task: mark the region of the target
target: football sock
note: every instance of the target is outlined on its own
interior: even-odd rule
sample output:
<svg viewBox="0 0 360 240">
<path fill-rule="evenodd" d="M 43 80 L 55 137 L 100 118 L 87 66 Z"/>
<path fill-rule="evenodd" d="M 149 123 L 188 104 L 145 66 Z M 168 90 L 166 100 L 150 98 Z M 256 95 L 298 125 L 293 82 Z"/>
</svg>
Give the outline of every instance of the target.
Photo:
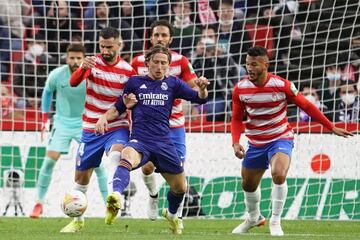
<svg viewBox="0 0 360 240">
<path fill-rule="evenodd" d="M 106 199 L 108 194 L 107 177 L 107 175 L 105 169 L 101 164 L 98 168 L 95 168 L 95 172 L 97 176 L 98 186 L 99 184 L 99 189 L 101 193 L 104 203 L 106 203 Z"/>
<path fill-rule="evenodd" d="M 142 177 L 146 187 L 147 187 L 148 190 L 150 195 L 153 196 L 155 196 L 157 193 L 156 180 L 154 172 L 149 175 L 144 175 L 146 174 L 142 173 Z"/>
<path fill-rule="evenodd" d="M 176 214 L 180 204 L 182 201 L 184 197 L 184 193 L 180 194 L 176 194 L 174 193 L 170 190 L 167 195 L 167 199 L 169 204 L 168 210 L 169 208 L 169 213 L 176 215 L 174 214 Z"/>
<path fill-rule="evenodd" d="M 82 192 L 86 195 L 87 189 L 88 189 L 88 185 L 81 185 L 75 182 L 74 187 L 74 189 Z M 83 215 L 82 215 L 78 217 L 73 218 L 77 221 L 83 221 L 84 219 Z"/>
<path fill-rule="evenodd" d="M 130 179 L 130 171 L 132 167 L 130 163 L 126 160 L 125 159 L 121 159 L 119 165 L 116 170 L 113 177 L 113 191 L 116 192 L 122 193 L 127 186 L 128 186 Z"/>
<path fill-rule="evenodd" d="M 56 163 L 57 162 L 53 159 L 46 156 L 47 157 L 45 157 L 40 170 L 37 188 L 38 188 L 38 200 L 39 202 L 43 202 L 48 189 L 48 187 L 51 181 L 53 169 Z"/>
<path fill-rule="evenodd" d="M 288 189 L 286 180 L 284 183 L 279 185 L 273 183 L 273 185 L 271 194 L 272 198 L 272 212 L 271 221 L 277 222 L 280 221 L 282 212 L 283 212 L 283 208 L 286 200 Z"/>
<path fill-rule="evenodd" d="M 254 192 L 250 192 L 244 191 L 245 199 L 245 205 L 247 209 L 250 221 L 257 221 L 260 214 L 260 204 L 261 192 L 259 186 Z"/>
</svg>

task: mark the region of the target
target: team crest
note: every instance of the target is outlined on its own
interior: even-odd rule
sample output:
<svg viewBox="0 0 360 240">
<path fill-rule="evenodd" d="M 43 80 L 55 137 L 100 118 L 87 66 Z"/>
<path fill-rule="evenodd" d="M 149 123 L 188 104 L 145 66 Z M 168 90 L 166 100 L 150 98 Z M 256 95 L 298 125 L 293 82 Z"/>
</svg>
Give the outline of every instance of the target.
<svg viewBox="0 0 360 240">
<path fill-rule="evenodd" d="M 165 91 L 166 90 L 168 89 L 168 86 L 166 82 L 163 82 L 161 85 L 161 89 Z"/>
</svg>

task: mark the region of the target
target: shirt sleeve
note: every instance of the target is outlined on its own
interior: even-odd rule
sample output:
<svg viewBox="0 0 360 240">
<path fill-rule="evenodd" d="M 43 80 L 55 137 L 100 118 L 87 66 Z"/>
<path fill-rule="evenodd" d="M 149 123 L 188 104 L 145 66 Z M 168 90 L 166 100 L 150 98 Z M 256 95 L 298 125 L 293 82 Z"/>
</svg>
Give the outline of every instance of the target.
<svg viewBox="0 0 360 240">
<path fill-rule="evenodd" d="M 296 88 L 294 84 L 289 81 L 287 81 L 285 87 L 285 91 L 288 100 L 295 104 L 311 117 L 317 122 L 321 123 L 323 126 L 330 130 L 331 130 L 335 127 L 333 125 L 319 109 L 305 98 Z"/>
<path fill-rule="evenodd" d="M 125 85 L 123 92 L 123 93 L 124 94 L 119 96 L 115 104 L 115 107 L 119 113 L 120 114 L 126 111 L 127 108 L 126 107 L 123 101 L 123 96 L 125 94 L 133 93 L 133 88 L 132 86 L 133 82 L 133 78 L 131 77 Z"/>
<path fill-rule="evenodd" d="M 241 100 L 240 102 L 239 94 L 239 90 L 237 85 L 236 85 L 232 94 L 232 115 L 231 126 L 232 144 L 239 143 L 240 139 L 242 133 L 244 128 L 242 120 L 243 120 L 244 112 L 245 108 L 244 104 Z"/>
<path fill-rule="evenodd" d="M 185 81 L 186 82 L 197 78 L 197 76 L 194 70 L 192 65 L 186 57 L 182 56 L 181 63 L 181 68 L 182 72 L 181 75 L 181 79 Z"/>
<path fill-rule="evenodd" d="M 43 113 L 47 113 L 50 112 L 52 97 L 53 99 L 53 94 L 56 90 L 56 83 L 57 83 L 56 79 L 56 75 L 54 71 L 51 71 L 49 75 L 46 82 L 42 95 L 41 105 L 41 109 Z"/>
<path fill-rule="evenodd" d="M 186 83 L 178 78 L 176 78 L 177 85 L 177 89 L 174 92 L 174 97 L 176 98 L 180 98 L 185 100 L 190 101 L 194 103 L 203 104 L 207 102 L 207 98 L 203 99 L 202 99 L 198 96 L 198 92 L 189 87 Z"/>
<path fill-rule="evenodd" d="M 75 87 L 79 85 L 83 80 L 89 77 L 91 73 L 91 69 L 85 69 L 81 67 L 80 67 L 71 75 L 70 82 L 70 86 Z"/>
<path fill-rule="evenodd" d="M 135 57 L 131 62 L 131 65 L 136 75 L 138 75 L 138 63 L 137 59 L 139 58 Z"/>
</svg>

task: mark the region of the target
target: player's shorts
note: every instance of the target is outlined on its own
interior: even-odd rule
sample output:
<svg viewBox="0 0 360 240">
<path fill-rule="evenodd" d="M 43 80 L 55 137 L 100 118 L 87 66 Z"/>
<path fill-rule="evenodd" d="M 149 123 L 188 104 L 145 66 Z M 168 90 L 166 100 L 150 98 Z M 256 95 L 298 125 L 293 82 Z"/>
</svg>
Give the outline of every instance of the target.
<svg viewBox="0 0 360 240">
<path fill-rule="evenodd" d="M 138 168 L 144 165 L 149 161 L 152 161 L 156 168 L 156 172 L 160 173 L 164 173 L 177 174 L 181 173 L 184 171 L 183 167 L 183 163 L 180 159 L 174 145 L 171 141 L 163 142 L 150 142 L 140 141 L 133 139 L 125 145 L 133 148 L 138 152 L 142 153 L 142 158 L 140 163 L 137 168 Z"/>
<path fill-rule="evenodd" d="M 183 127 L 181 128 L 171 128 L 170 131 L 171 140 L 172 140 L 181 161 L 184 162 L 186 157 L 186 144 L 185 139 L 186 141 L 185 128 Z"/>
<path fill-rule="evenodd" d="M 54 124 L 54 125 L 51 131 L 46 150 L 49 151 L 53 151 L 58 152 L 64 154 L 68 153 L 68 150 L 70 146 L 71 142 L 72 138 L 73 139 L 78 142 L 80 142 L 82 130 L 81 125 L 77 128 L 72 128 L 66 127 L 60 124 Z"/>
<path fill-rule="evenodd" d="M 81 141 L 78 150 L 76 160 L 76 170 L 83 171 L 88 169 L 93 168 L 99 167 L 104 151 L 108 152 L 113 144 L 121 144 L 125 145 L 128 141 L 129 134 L 129 130 L 124 128 L 123 128 L 108 132 L 103 135 L 99 135 L 92 132 L 84 131 L 82 133 Z"/>
<path fill-rule="evenodd" d="M 272 142 L 263 146 L 259 147 L 254 146 L 249 143 L 249 147 L 245 155 L 244 161 L 242 162 L 242 166 L 248 168 L 257 169 L 255 168 L 268 169 L 269 167 L 270 161 L 273 156 L 274 155 L 279 152 L 281 152 L 287 154 L 290 158 L 291 159 L 292 150 L 294 146 L 294 144 L 293 140 L 281 140 L 281 139 Z"/>
</svg>

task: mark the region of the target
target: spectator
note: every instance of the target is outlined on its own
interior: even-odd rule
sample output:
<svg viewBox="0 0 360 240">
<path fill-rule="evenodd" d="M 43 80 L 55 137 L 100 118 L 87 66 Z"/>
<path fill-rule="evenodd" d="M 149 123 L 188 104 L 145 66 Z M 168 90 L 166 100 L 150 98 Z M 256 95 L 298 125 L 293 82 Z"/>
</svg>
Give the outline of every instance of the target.
<svg viewBox="0 0 360 240">
<path fill-rule="evenodd" d="M 0 101 L 1 103 L 0 114 L 1 118 L 6 118 L 10 116 L 13 111 L 13 105 L 12 98 L 11 94 L 9 90 L 6 86 L 2 85 L 1 86 L 1 97 Z"/>
<path fill-rule="evenodd" d="M 174 0 L 172 4 L 173 19 L 172 23 L 174 27 L 174 31 L 173 40 L 170 47 L 178 52 L 183 55 L 189 55 L 189 54 L 193 48 L 197 43 L 201 32 L 199 28 L 197 28 L 191 18 L 191 15 L 194 11 L 194 5 L 193 1 L 185 0 Z"/>
<path fill-rule="evenodd" d="M 238 79 L 239 74 L 238 70 L 238 66 L 230 55 L 221 53 L 221 51 L 216 44 L 205 44 L 205 56 L 195 59 L 193 65 L 194 69 L 198 76 L 204 76 L 209 79 L 210 84 L 208 88 L 209 93 L 208 98 L 208 102 L 206 106 L 207 110 L 207 121 L 229 121 L 229 115 L 231 99 L 231 92 Z"/>
<path fill-rule="evenodd" d="M 235 18 L 235 13 L 234 4 L 233 0 L 220 0 L 219 2 L 217 15 L 218 17 L 218 27 L 217 31 L 218 35 L 218 44 L 221 49 L 223 53 L 231 54 L 233 58 L 238 65 L 241 65 L 241 63 L 245 63 L 246 54 L 248 49 L 252 46 L 252 44 L 245 30 L 243 21 Z"/>
<path fill-rule="evenodd" d="M 201 29 L 201 36 L 198 42 L 197 42 L 195 50 L 194 50 L 189 53 L 189 57 L 191 60 L 191 62 L 193 62 L 195 58 L 204 57 L 205 51 L 204 52 L 206 43 L 207 44 L 211 44 L 213 45 L 217 43 L 216 30 L 216 26 L 210 25 L 206 26 Z"/>
<path fill-rule="evenodd" d="M 28 107 L 37 108 L 39 103 L 44 85 L 47 77 L 48 69 L 48 64 L 54 63 L 54 58 L 46 52 L 46 44 L 40 34 L 36 40 L 28 42 L 28 49 L 25 53 L 23 60 L 15 66 L 13 84 L 14 88 L 14 92 L 19 98 L 16 104 L 17 108 L 23 108 Z"/>
<path fill-rule="evenodd" d="M 343 81 L 339 89 L 340 101 L 337 105 L 336 110 L 336 121 L 344 122 L 349 123 L 355 123 L 359 122 L 360 118 L 360 103 L 359 94 L 358 92 L 355 84 L 348 84 L 344 82 Z"/>
<path fill-rule="evenodd" d="M 246 5 L 247 15 L 246 14 L 247 19 L 253 20 L 256 23 L 273 26 L 274 34 L 276 37 L 276 42 L 277 54 L 276 59 L 281 59 L 284 65 L 290 65 L 289 53 L 288 49 L 290 49 L 291 45 L 291 33 L 293 28 L 293 24 L 295 19 L 295 15 L 298 10 L 298 1 L 288 0 L 248 0 Z"/>
<path fill-rule="evenodd" d="M 40 33 L 44 35 L 47 41 L 47 51 L 55 58 L 57 63 L 60 64 L 61 56 L 66 54 L 66 48 L 70 43 L 72 38 L 76 35 L 82 37 L 82 32 L 78 25 L 75 21 L 79 19 L 71 19 L 69 7 L 67 1 L 63 0 L 58 0 L 56 1 L 52 1 L 50 5 L 47 9 L 47 14 L 45 18 L 40 17 L 36 18 L 35 16 L 36 23 L 40 28 Z"/>
<path fill-rule="evenodd" d="M 321 103 L 320 98 L 315 87 L 308 85 L 306 86 L 304 86 L 302 92 L 303 96 L 310 102 L 316 106 L 320 111 L 324 112 L 324 114 L 330 121 L 332 118 L 332 113 L 329 112 L 327 106 Z M 300 109 L 300 112 L 298 121 L 301 122 L 307 122 L 311 121 L 311 119 L 304 111 Z"/>
<path fill-rule="evenodd" d="M 135 34 L 142 40 L 146 39 L 145 38 L 144 34 L 144 30 L 146 27 L 146 25 L 144 13 L 144 7 L 142 3 L 144 3 L 141 1 L 121 1 L 121 7 L 120 16 L 121 20 L 125 22 L 134 29 Z"/>
<path fill-rule="evenodd" d="M 108 5 L 106 1 L 95 2 L 95 20 L 91 26 L 86 29 L 85 40 L 85 44 L 88 54 L 93 54 L 100 51 L 97 43 L 99 38 L 99 34 L 100 30 L 104 28 L 109 26 L 114 27 L 120 30 L 121 36 L 124 42 L 124 48 L 122 51 L 122 58 L 127 61 L 130 61 L 134 54 L 142 52 L 142 40 L 132 31 L 132 27 L 126 22 L 117 17 L 112 18 L 110 15 L 110 10 Z"/>
</svg>

